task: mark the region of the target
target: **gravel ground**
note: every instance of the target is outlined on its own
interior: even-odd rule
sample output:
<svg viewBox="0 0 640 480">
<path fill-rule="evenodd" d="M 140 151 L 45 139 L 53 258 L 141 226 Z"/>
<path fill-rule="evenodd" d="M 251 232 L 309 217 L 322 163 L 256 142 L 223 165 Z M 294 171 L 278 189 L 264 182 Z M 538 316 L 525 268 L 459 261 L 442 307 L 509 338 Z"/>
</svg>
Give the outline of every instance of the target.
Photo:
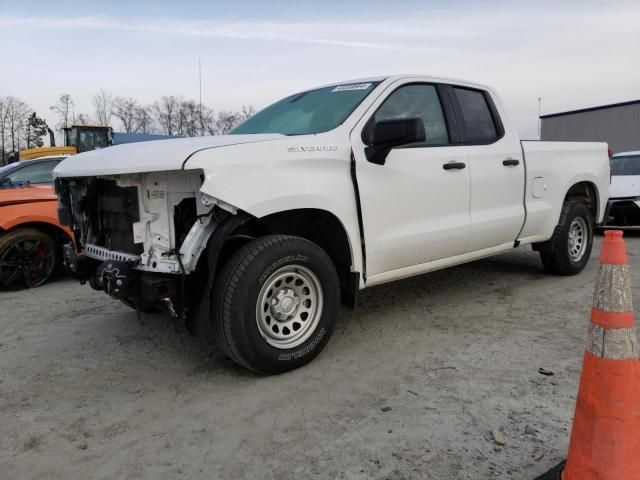
<svg viewBox="0 0 640 480">
<path fill-rule="evenodd" d="M 554 277 L 543 274 L 537 255 L 526 246 L 508 254 L 364 291 L 356 312 L 342 311 L 334 336 L 323 353 L 307 367 L 276 377 L 260 377 L 235 366 L 213 347 L 203 346 L 176 329 L 165 315 L 143 315 L 141 324 L 135 313 L 102 294 L 63 278 L 28 292 L 0 292 L 0 477 L 8 479 L 200 479 L 374 478 L 387 479 L 532 479 L 560 461 L 566 451 L 597 264 L 597 248 L 587 269 L 576 277 Z M 638 257 L 630 255 L 634 285 L 639 283 Z M 640 236 L 626 239 L 630 254 L 639 250 Z M 506 444 L 497 446 L 490 431 L 501 430 Z M 556 373 L 552 377 L 538 374 L 540 366 Z"/>
</svg>

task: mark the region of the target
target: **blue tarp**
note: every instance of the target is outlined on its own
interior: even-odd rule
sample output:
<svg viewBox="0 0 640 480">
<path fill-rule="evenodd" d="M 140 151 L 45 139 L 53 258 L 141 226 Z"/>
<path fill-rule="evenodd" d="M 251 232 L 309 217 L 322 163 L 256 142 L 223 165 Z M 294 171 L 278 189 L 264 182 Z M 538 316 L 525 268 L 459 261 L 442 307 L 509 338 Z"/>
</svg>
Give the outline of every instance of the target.
<svg viewBox="0 0 640 480">
<path fill-rule="evenodd" d="M 170 135 L 150 134 L 117 132 L 113 132 L 113 145 L 118 145 L 123 144 L 140 142 L 147 141 L 159 140 L 177 138 L 182 138 L 182 137 Z"/>
</svg>

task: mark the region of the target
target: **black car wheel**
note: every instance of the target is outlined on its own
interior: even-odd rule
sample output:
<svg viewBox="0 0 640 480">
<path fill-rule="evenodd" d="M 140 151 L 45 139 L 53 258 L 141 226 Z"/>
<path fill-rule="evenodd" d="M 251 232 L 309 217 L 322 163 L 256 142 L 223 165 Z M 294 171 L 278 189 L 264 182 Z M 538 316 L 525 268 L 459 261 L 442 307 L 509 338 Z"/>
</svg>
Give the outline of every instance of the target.
<svg viewBox="0 0 640 480">
<path fill-rule="evenodd" d="M 51 275 L 56 264 L 56 243 L 50 236 L 43 232 L 32 228 L 19 228 L 0 236 L 0 284 L 9 290 L 18 290 L 36 287 L 46 282 Z"/>
</svg>

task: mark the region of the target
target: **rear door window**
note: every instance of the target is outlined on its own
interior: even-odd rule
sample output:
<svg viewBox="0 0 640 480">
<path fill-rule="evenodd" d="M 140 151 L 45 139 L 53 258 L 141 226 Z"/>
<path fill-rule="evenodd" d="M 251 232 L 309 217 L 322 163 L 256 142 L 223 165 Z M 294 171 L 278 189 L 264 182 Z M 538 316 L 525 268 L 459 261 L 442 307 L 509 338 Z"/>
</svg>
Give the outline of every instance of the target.
<svg viewBox="0 0 640 480">
<path fill-rule="evenodd" d="M 462 124 L 465 142 L 468 143 L 490 143 L 498 139 L 499 133 L 484 92 L 466 88 L 454 87 L 453 90 L 462 114 Z"/>
</svg>

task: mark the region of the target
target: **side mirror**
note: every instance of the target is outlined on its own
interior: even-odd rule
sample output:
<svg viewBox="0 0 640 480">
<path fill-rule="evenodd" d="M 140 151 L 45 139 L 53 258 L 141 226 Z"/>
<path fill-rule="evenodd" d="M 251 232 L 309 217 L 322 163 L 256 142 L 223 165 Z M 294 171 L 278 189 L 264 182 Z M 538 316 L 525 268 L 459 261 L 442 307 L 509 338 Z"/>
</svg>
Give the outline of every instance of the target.
<svg viewBox="0 0 640 480">
<path fill-rule="evenodd" d="M 364 152 L 368 161 L 381 165 L 385 163 L 386 158 L 389 152 L 392 148 L 418 142 L 423 142 L 426 138 L 423 119 L 417 118 L 408 118 L 406 119 L 394 119 L 381 121 L 369 126 L 365 132 L 364 139 L 368 145 Z"/>
</svg>

